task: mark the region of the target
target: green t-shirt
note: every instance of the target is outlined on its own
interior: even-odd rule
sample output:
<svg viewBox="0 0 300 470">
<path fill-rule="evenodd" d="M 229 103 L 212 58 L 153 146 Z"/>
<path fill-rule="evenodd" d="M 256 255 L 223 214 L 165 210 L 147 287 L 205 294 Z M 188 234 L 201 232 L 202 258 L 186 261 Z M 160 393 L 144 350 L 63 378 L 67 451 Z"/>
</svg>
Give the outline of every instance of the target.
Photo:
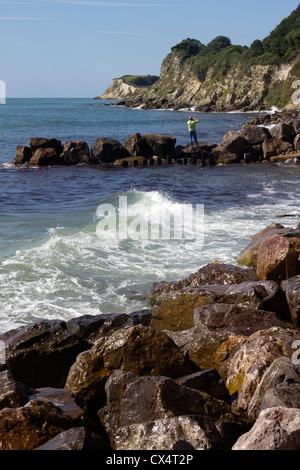
<svg viewBox="0 0 300 470">
<path fill-rule="evenodd" d="M 196 129 L 196 125 L 198 121 L 190 120 L 188 120 L 187 123 L 189 131 L 195 131 Z"/>
</svg>

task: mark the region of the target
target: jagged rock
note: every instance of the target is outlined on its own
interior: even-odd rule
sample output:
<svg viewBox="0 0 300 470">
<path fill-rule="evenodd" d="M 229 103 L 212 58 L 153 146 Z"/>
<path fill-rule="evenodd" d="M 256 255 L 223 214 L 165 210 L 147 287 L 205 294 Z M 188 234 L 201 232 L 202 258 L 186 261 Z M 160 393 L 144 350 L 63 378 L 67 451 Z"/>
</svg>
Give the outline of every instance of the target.
<svg viewBox="0 0 300 470">
<path fill-rule="evenodd" d="M 39 148 L 34 152 L 32 157 L 30 160 L 30 165 L 39 166 L 44 166 L 59 165 L 63 163 L 62 159 L 59 156 L 54 148 Z"/>
<path fill-rule="evenodd" d="M 237 257 L 238 263 L 247 266 L 253 266 L 254 269 L 256 269 L 257 263 L 257 252 L 260 245 L 266 238 L 270 237 L 274 234 L 282 235 L 290 232 L 293 228 L 286 228 L 280 224 L 276 223 L 270 225 L 251 237 L 251 242 L 247 246 Z"/>
<path fill-rule="evenodd" d="M 175 290 L 179 290 L 185 287 L 194 287 L 206 285 L 228 285 L 239 284 L 248 281 L 256 281 L 257 277 L 255 273 L 252 269 L 245 269 L 237 266 L 225 264 L 220 262 L 213 262 L 201 268 L 196 272 L 192 274 L 187 278 L 183 280 L 170 282 L 158 282 L 153 284 L 148 296 L 148 301 L 150 305 L 154 305 L 158 296 L 164 293 L 170 292 Z"/>
<path fill-rule="evenodd" d="M 277 124 L 271 128 L 270 133 L 273 138 L 275 138 L 279 139 L 283 141 L 286 141 L 290 143 L 293 143 L 294 138 L 295 134 L 293 127 L 289 125 L 284 122 L 280 122 L 282 123 Z"/>
<path fill-rule="evenodd" d="M 284 329 L 280 327 L 273 327 L 267 330 L 262 330 L 257 332 L 250 336 L 247 340 L 239 349 L 233 357 L 229 366 L 226 385 L 231 395 L 238 393 L 237 399 L 232 406 L 236 413 L 245 413 L 260 381 L 265 372 L 275 359 L 282 356 L 291 357 L 293 353 L 293 343 L 300 339 L 300 332 L 295 330 L 288 329 Z"/>
<path fill-rule="evenodd" d="M 271 328 L 272 326 L 289 327 L 284 322 L 279 319 L 275 313 L 265 311 L 238 305 L 220 304 L 212 304 L 194 310 L 194 321 L 195 327 L 189 330 L 181 332 L 166 332 L 182 350 L 196 365 L 202 369 L 206 369 L 215 368 L 225 381 L 227 377 L 227 370 L 233 355 L 248 338 L 250 336 L 257 331 Z"/>
<path fill-rule="evenodd" d="M 1 335 L 0 338 L 6 345 L 6 366 L 12 373 L 15 379 L 25 384 L 30 387 L 37 388 L 49 386 L 56 387 L 63 387 L 70 368 L 79 353 L 86 349 L 86 345 L 81 343 L 79 339 L 72 333 L 66 329 L 65 321 L 45 320 L 9 331 Z"/>
<path fill-rule="evenodd" d="M 168 135 L 154 134 L 144 134 L 141 138 L 145 141 L 152 151 L 154 155 L 164 158 L 168 156 L 171 156 L 175 148 L 176 142 L 176 138 Z"/>
<path fill-rule="evenodd" d="M 34 392 L 23 384 L 15 380 L 12 374 L 7 370 L 4 371 L 0 372 L 0 410 L 4 408 L 15 408 L 20 407 L 24 405 L 29 401 L 29 396 Z"/>
<path fill-rule="evenodd" d="M 71 368 L 65 386 L 72 391 L 76 398 L 77 403 L 85 409 L 98 409 L 105 404 L 106 398 L 104 387 L 107 380 L 114 370 L 130 371 L 139 375 L 178 377 L 192 373 L 192 366 L 184 357 L 177 345 L 164 333 L 141 325 L 114 332 L 111 336 L 99 339 L 91 349 L 80 354 Z"/>
<path fill-rule="evenodd" d="M 297 408 L 274 407 L 262 411 L 252 429 L 247 433 L 241 436 L 231 450 L 265 450 L 269 451 L 274 450 L 278 451 L 283 450 L 299 450 L 300 446 L 300 410 Z"/>
<path fill-rule="evenodd" d="M 271 137 L 271 135 L 269 131 L 266 127 L 263 127 L 252 124 L 247 123 L 242 126 L 242 134 L 243 136 L 251 146 L 254 145 L 260 144 Z"/>
<path fill-rule="evenodd" d="M 208 304 L 222 303 L 229 304 L 237 304 L 274 312 L 280 312 L 285 306 L 284 297 L 280 288 L 274 281 L 262 281 L 248 282 L 230 286 L 220 285 L 212 285 L 197 287 L 188 287 L 175 291 L 162 294 L 158 297 L 152 311 L 152 318 L 150 326 L 159 330 L 181 331 L 189 329 L 194 326 L 194 322 L 193 313 L 195 309 Z"/>
<path fill-rule="evenodd" d="M 286 296 L 290 314 L 292 321 L 296 326 L 300 327 L 300 275 L 298 275 L 282 282 L 281 286 Z"/>
<path fill-rule="evenodd" d="M 33 450 L 61 432 L 74 426 L 74 422 L 71 417 L 65 414 L 56 406 L 49 402 L 46 402 L 33 400 L 29 402 L 24 406 L 19 408 L 5 408 L 0 411 L 0 450 Z"/>
<path fill-rule="evenodd" d="M 149 450 L 153 444 L 154 430 L 150 423 L 160 420 L 164 420 L 176 417 L 195 416 L 210 418 L 206 421 L 214 428 L 213 421 L 228 421 L 235 422 L 236 420 L 230 410 L 230 406 L 223 401 L 215 399 L 205 393 L 179 384 L 167 377 L 141 377 L 128 372 L 115 371 L 106 383 L 107 405 L 98 413 L 111 440 L 112 446 L 117 449 L 132 448 L 134 436 L 133 430 L 137 430 L 140 424 L 140 429 L 147 429 L 145 437 L 149 442 L 143 442 L 142 433 L 135 443 L 138 450 L 142 448 Z M 171 448 L 178 442 L 174 425 L 176 421 L 169 423 L 174 429 Z M 126 436 L 122 445 L 120 435 Z M 220 443 L 220 436 L 216 433 L 217 439 Z"/>
<path fill-rule="evenodd" d="M 61 141 L 56 139 L 38 138 L 29 138 L 29 144 L 32 151 L 32 154 L 34 154 L 36 150 L 43 148 L 44 149 L 54 149 L 59 156 L 62 151 L 62 145 Z"/>
<path fill-rule="evenodd" d="M 300 408 L 300 365 L 294 365 L 289 357 L 280 357 L 275 360 L 265 372 L 248 406 L 248 415 L 255 421 L 263 409 L 280 406 L 288 408 Z"/>
<path fill-rule="evenodd" d="M 100 436 L 83 427 L 75 427 L 62 432 L 41 446 L 40 446 L 33 450 L 42 451 L 64 451 L 68 450 L 79 451 L 104 450 L 111 450 L 111 448 L 107 442 Z"/>
<path fill-rule="evenodd" d="M 108 336 L 120 329 L 123 328 L 135 326 L 141 324 L 149 327 L 151 319 L 151 310 L 146 309 L 144 310 L 138 311 L 128 314 L 123 313 L 113 314 L 85 315 L 69 320 L 66 324 L 67 330 L 73 333 L 82 341 L 91 346 L 93 346 L 99 338 Z"/>
<path fill-rule="evenodd" d="M 270 161 L 271 157 L 280 155 L 289 152 L 290 154 L 293 150 L 293 146 L 290 142 L 284 141 L 276 137 L 268 140 L 265 140 L 262 145 L 263 155 L 264 159 L 268 161 Z"/>
<path fill-rule="evenodd" d="M 249 144 L 245 138 L 238 132 L 236 131 L 231 130 L 226 134 L 224 135 L 220 144 L 220 147 L 224 149 L 228 152 L 238 156 L 238 157 L 242 157 L 243 150 L 249 146 Z"/>
<path fill-rule="evenodd" d="M 228 391 L 223 380 L 216 369 L 208 369 L 191 374 L 187 376 L 176 379 L 176 382 L 181 385 L 204 392 L 216 399 L 224 401 L 227 403 L 230 403 L 230 396 Z"/>
<path fill-rule="evenodd" d="M 12 161 L 13 164 L 18 165 L 22 165 L 28 162 L 32 157 L 32 152 L 30 147 L 22 146 L 17 146 L 17 151 L 16 156 Z"/>
<path fill-rule="evenodd" d="M 128 151 L 123 147 L 121 143 L 115 140 L 103 137 L 96 139 L 91 149 L 91 155 L 94 160 L 98 160 L 98 162 L 108 163 L 112 163 L 119 159 L 125 158 L 130 156 Z"/>
<path fill-rule="evenodd" d="M 87 143 L 83 141 L 67 141 L 63 146 L 61 157 L 65 165 L 77 165 L 83 163 L 91 163 L 90 152 L 89 147 Z"/>
</svg>

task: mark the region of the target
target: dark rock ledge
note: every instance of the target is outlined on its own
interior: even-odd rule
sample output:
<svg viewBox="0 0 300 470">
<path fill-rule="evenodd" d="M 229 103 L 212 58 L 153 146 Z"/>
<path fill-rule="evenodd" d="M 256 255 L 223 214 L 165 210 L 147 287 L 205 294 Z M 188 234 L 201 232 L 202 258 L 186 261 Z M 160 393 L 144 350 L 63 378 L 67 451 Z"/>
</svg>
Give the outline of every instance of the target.
<svg viewBox="0 0 300 470">
<path fill-rule="evenodd" d="M 201 166 L 238 163 L 279 162 L 290 160 L 294 162 L 300 162 L 300 117 L 290 114 L 267 116 L 255 119 L 243 126 L 241 132 L 229 131 L 223 138 L 219 145 L 202 141 L 196 147 L 176 145 L 176 138 L 169 135 L 153 134 L 134 134 L 125 140 L 124 145 L 115 140 L 104 137 L 97 138 L 90 149 L 87 143 L 83 141 L 69 141 L 65 143 L 55 139 L 35 138 L 29 138 L 29 146 L 17 146 L 17 155 L 11 162 L 16 165 L 35 166 L 47 166 L 62 165 L 66 166 L 83 165 L 96 165 L 106 167 L 118 167 L 168 165 L 173 164 Z M 272 124 L 270 131 L 268 127 Z"/>
<path fill-rule="evenodd" d="M 300 230 L 274 224 L 255 235 L 238 259 L 246 267 L 215 262 L 203 267 L 186 279 L 178 281 L 155 283 L 149 293 L 150 309 L 128 314 L 112 314 L 93 316 L 81 316 L 68 321 L 43 320 L 3 333 L 0 338 L 5 344 L 5 364 L 0 365 L 0 450 L 251 450 L 300 450 Z"/>
</svg>

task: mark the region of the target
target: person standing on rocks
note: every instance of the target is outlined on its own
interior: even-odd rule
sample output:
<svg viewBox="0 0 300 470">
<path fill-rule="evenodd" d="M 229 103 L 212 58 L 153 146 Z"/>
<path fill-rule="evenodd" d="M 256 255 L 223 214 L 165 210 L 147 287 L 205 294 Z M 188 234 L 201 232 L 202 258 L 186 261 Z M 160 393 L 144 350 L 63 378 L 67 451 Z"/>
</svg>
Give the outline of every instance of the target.
<svg viewBox="0 0 300 470">
<path fill-rule="evenodd" d="M 198 145 L 196 129 L 196 124 L 200 121 L 195 118 L 191 116 L 190 116 L 188 121 L 187 122 L 188 127 L 190 135 L 190 144 L 192 147 L 193 143 L 193 139 L 195 143 L 197 145 Z"/>
</svg>

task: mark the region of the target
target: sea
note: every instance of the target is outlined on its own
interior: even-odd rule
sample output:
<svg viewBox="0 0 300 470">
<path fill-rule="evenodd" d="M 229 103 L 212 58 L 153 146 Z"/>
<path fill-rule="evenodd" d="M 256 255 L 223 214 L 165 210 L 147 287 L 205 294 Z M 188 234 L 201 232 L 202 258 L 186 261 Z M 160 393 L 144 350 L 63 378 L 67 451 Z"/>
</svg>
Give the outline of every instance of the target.
<svg viewBox="0 0 300 470">
<path fill-rule="evenodd" d="M 110 313 L 129 313 L 149 308 L 147 297 L 153 283 L 183 279 L 213 260 L 236 265 L 236 257 L 247 245 L 255 233 L 275 222 L 295 228 L 300 220 L 300 164 L 256 164 L 202 167 L 181 165 L 101 169 L 95 166 L 55 167 L 38 168 L 18 167 L 11 164 L 17 145 L 27 145 L 30 137 L 56 138 L 64 142 L 71 140 L 85 140 L 90 147 L 98 137 L 112 138 L 122 143 L 135 132 L 166 134 L 176 137 L 178 145 L 186 145 L 188 141 L 187 120 L 192 111 L 152 110 L 134 109 L 116 106 L 112 102 L 84 98 L 80 99 L 8 99 L 0 108 L 0 333 L 43 319 L 67 320 L 83 315 L 96 315 Z M 229 130 L 238 130 L 258 113 L 193 113 L 200 121 L 197 126 L 198 140 L 218 144 Z M 162 214 L 162 225 L 167 215 L 182 214 L 194 230 L 175 237 L 173 232 L 156 231 L 156 237 L 138 230 L 153 220 L 148 218 L 150 214 Z M 120 201 L 125 202 L 135 229 L 124 237 L 118 237 L 116 228 L 120 211 Z M 201 208 L 201 223 L 195 224 L 195 208 Z M 106 225 L 105 237 L 99 230 L 104 221 Z"/>
</svg>

